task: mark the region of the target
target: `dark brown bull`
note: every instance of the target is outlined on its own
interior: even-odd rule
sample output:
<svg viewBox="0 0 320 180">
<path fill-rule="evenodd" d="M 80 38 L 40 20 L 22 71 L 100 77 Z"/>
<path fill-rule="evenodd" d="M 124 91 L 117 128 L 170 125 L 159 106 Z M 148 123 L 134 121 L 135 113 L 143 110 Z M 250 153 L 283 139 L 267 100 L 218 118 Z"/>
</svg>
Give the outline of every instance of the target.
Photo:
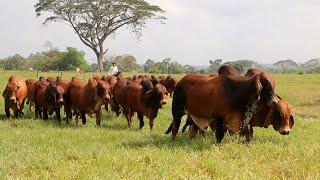
<svg viewBox="0 0 320 180">
<path fill-rule="evenodd" d="M 8 81 L 8 83 L 5 89 L 2 94 L 5 100 L 5 112 L 7 117 L 9 118 L 10 116 L 10 110 L 11 108 L 14 112 L 14 116 L 17 118 L 18 116 L 23 114 L 22 110 L 23 110 L 25 100 L 27 96 L 27 87 L 25 81 L 15 76 L 11 76 Z"/>
<path fill-rule="evenodd" d="M 94 79 L 89 79 L 88 83 L 85 85 L 74 77 L 67 88 L 66 99 L 67 122 L 69 123 L 72 117 L 72 111 L 73 109 L 76 113 L 80 113 L 81 118 L 83 124 L 86 124 L 86 118 L 85 114 L 91 114 L 96 113 L 96 125 L 99 126 L 101 125 L 101 106 L 110 101 L 110 88 L 108 84 L 102 81 L 98 81 Z M 78 125 L 78 118 L 77 123 Z"/>
<path fill-rule="evenodd" d="M 44 120 L 48 120 L 48 114 L 51 115 L 54 111 L 56 114 L 56 119 L 60 122 L 61 122 L 61 118 L 60 109 L 64 102 L 63 95 L 65 91 L 64 91 L 63 87 L 59 86 L 53 81 L 49 83 L 45 81 L 41 80 L 35 84 L 34 94 L 35 108 L 35 115 L 37 118 L 39 114 Z"/>
<path fill-rule="evenodd" d="M 29 103 L 29 109 L 31 112 L 32 108 L 33 104 L 34 106 L 34 93 L 35 85 L 37 81 L 38 80 L 32 79 L 29 79 L 25 80 L 25 81 L 27 88 L 27 100 L 26 104 L 28 105 Z"/>
<path fill-rule="evenodd" d="M 135 83 L 130 83 L 122 90 L 119 102 L 123 109 L 123 113 L 127 120 L 129 126 L 131 126 L 132 121 L 132 117 L 134 114 L 134 112 L 137 112 L 140 125 L 140 130 L 144 125 L 144 121 L 143 119 L 145 115 L 149 120 L 150 130 L 153 128 L 154 120 L 157 117 L 158 111 L 163 105 L 167 103 L 167 97 L 168 93 L 163 85 L 159 84 L 153 86 L 150 80 L 143 79 L 141 84 Z"/>
</svg>

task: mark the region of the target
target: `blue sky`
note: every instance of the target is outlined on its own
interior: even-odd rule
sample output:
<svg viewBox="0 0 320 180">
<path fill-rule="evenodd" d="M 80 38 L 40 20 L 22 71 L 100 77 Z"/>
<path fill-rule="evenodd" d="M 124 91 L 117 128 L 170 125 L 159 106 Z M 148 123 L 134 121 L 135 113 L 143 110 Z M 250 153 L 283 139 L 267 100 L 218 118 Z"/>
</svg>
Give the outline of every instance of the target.
<svg viewBox="0 0 320 180">
<path fill-rule="evenodd" d="M 271 63 L 278 60 L 290 58 L 301 62 L 313 58 L 320 57 L 320 1 L 313 0 L 208 0 L 150 0 L 150 3 L 160 5 L 166 12 L 167 20 L 165 24 L 150 22 L 143 32 L 143 37 L 139 40 L 125 28 L 106 40 L 105 46 L 109 49 L 109 55 L 126 54 L 133 54 L 141 63 L 149 58 L 159 60 L 170 57 L 184 64 L 203 65 L 208 64 L 209 59 L 221 58 L 225 60 L 250 59 L 265 63 Z M 45 41 L 50 41 L 60 49 L 64 49 L 68 46 L 76 47 L 86 52 L 88 59 L 96 60 L 94 54 L 78 40 L 71 28 L 67 25 L 61 23 L 42 26 L 40 17 L 36 19 L 33 6 L 37 2 L 33 0 L 12 0 L 2 2 L 0 8 L 0 40 L 0 58 L 17 53 L 24 55 L 43 50 Z"/>
</svg>

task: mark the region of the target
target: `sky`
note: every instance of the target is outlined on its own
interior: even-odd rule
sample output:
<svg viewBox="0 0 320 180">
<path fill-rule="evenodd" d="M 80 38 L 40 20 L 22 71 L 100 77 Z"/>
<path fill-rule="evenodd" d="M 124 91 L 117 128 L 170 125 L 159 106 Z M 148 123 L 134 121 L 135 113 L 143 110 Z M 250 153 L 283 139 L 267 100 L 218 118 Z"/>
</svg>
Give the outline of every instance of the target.
<svg viewBox="0 0 320 180">
<path fill-rule="evenodd" d="M 165 15 L 167 19 L 165 24 L 150 21 L 143 30 L 143 36 L 139 39 L 129 30 L 125 28 L 106 40 L 105 47 L 109 49 L 108 55 L 131 54 L 137 58 L 139 63 L 143 63 L 148 59 L 159 61 L 165 58 L 171 58 L 183 64 L 200 65 L 206 65 L 210 59 L 222 59 L 226 61 L 245 59 L 253 60 L 262 63 L 273 63 L 279 60 L 292 59 L 301 62 L 320 57 L 320 0 L 314 0 L 187 0 L 148 0 L 152 4 L 156 4 L 166 11 Z M 17 53 L 26 56 L 31 53 L 39 52 L 45 49 L 44 45 L 46 41 L 50 41 L 59 49 L 63 50 L 70 46 L 78 48 L 84 51 L 88 60 L 95 61 L 95 56 L 91 49 L 82 44 L 68 24 L 56 23 L 45 26 L 42 25 L 43 18 L 37 18 L 34 11 L 35 0 L 14 0 L 6 1 L 2 0 L 0 8 L 0 59 Z"/>
</svg>

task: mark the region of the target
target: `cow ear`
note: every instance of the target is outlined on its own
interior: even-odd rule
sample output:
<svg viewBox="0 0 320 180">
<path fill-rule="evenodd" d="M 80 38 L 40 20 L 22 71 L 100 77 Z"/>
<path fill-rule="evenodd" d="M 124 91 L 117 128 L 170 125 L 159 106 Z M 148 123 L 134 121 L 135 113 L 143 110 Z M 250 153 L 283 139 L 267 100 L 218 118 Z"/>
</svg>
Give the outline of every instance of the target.
<svg viewBox="0 0 320 180">
<path fill-rule="evenodd" d="M 5 88 L 2 94 L 2 95 L 4 98 L 7 94 L 7 88 Z"/>
<path fill-rule="evenodd" d="M 294 125 L 294 119 L 292 115 L 291 114 L 289 121 L 290 121 L 289 126 L 290 124 L 290 130 Z"/>
<path fill-rule="evenodd" d="M 260 96 L 263 87 L 259 78 L 257 77 L 255 81 L 255 86 L 257 94 L 259 94 Z"/>
<path fill-rule="evenodd" d="M 279 95 L 276 95 L 281 101 L 282 99 Z"/>
</svg>

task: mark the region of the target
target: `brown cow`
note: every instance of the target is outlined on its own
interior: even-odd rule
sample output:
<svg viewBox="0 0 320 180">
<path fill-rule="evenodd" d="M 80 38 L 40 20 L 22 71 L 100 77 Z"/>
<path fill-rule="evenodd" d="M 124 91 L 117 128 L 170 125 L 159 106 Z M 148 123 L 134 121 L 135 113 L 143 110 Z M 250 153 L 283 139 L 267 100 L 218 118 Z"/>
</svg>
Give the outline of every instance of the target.
<svg viewBox="0 0 320 180">
<path fill-rule="evenodd" d="M 172 97 L 173 92 L 177 82 L 177 80 L 171 76 L 166 76 L 168 77 L 164 79 L 160 79 L 159 83 L 160 83 L 164 86 L 165 86 L 167 90 L 170 94 L 170 97 Z"/>
<path fill-rule="evenodd" d="M 34 93 L 35 85 L 37 81 L 38 80 L 32 79 L 29 79 L 25 80 L 25 81 L 27 88 L 27 100 L 26 104 L 28 105 L 29 103 L 29 109 L 31 112 L 32 108 L 33 104 L 34 106 Z"/>
<path fill-rule="evenodd" d="M 64 91 L 63 87 L 59 86 L 57 86 L 55 82 L 47 83 L 49 82 L 43 81 L 38 81 L 35 86 L 34 92 L 35 108 L 35 115 L 37 118 L 39 114 L 44 120 L 48 120 L 48 112 L 50 116 L 54 111 L 56 114 L 56 118 L 60 123 L 61 121 L 60 108 L 63 104 L 64 102 L 63 95 L 65 91 Z"/>
<path fill-rule="evenodd" d="M 180 82 L 181 85 L 182 83 L 183 90 L 184 92 L 189 93 L 191 93 L 189 91 L 198 83 L 201 81 L 207 81 L 213 78 L 215 78 L 219 76 L 219 75 L 224 76 L 232 75 L 233 76 L 239 76 L 240 74 L 237 70 L 232 67 L 233 66 L 224 65 L 219 68 L 218 73 L 210 74 L 209 76 L 203 75 L 197 73 L 193 73 L 189 76 L 185 76 L 183 82 Z M 188 115 L 186 122 L 186 123 L 183 127 L 182 132 L 184 132 L 187 127 L 190 126 L 189 130 L 189 134 L 191 138 L 194 138 L 199 130 L 198 126 L 195 124 L 189 114 Z M 166 132 L 166 134 L 170 133 L 172 131 L 172 127 L 170 124 L 170 126 Z M 212 123 L 210 126 L 213 131 L 215 131 L 214 125 Z M 203 136 L 205 132 L 204 131 L 200 131 L 200 132 Z M 172 107 L 175 108 L 177 107 Z"/>
<path fill-rule="evenodd" d="M 219 144 L 224 136 L 224 132 L 227 130 L 231 133 L 239 132 L 245 124 L 246 114 L 256 102 L 261 94 L 262 86 L 259 74 L 251 78 L 246 78 L 230 76 L 221 76 L 198 82 L 196 85 L 191 88 L 189 92 L 184 92 L 184 79 L 192 78 L 192 76 L 199 76 L 191 73 L 181 80 L 175 91 L 177 94 L 173 99 L 172 111 L 174 119 L 172 126 L 172 134 L 174 138 L 181 123 L 181 118 L 185 113 L 186 110 L 200 129 L 201 131 L 205 131 L 205 128 L 209 126 L 214 122 L 216 130 L 216 135 L 217 141 Z M 272 96 L 267 99 L 272 99 Z"/>
<path fill-rule="evenodd" d="M 134 112 L 137 112 L 140 125 L 140 129 L 145 125 L 143 119 L 145 115 L 149 120 L 150 130 L 153 128 L 154 120 L 157 116 L 159 108 L 162 108 L 163 105 L 167 103 L 167 97 L 168 93 L 163 85 L 159 84 L 153 86 L 150 80 L 143 79 L 141 84 L 135 83 L 129 83 L 122 91 L 121 96 L 119 102 L 123 109 L 123 113 L 127 120 L 129 127 L 131 126 L 132 121 L 132 117 L 134 114 Z"/>
<path fill-rule="evenodd" d="M 108 84 L 102 81 L 98 81 L 94 79 L 89 79 L 88 83 L 85 85 L 74 77 L 67 88 L 66 99 L 67 122 L 69 123 L 72 117 L 72 111 L 73 109 L 76 113 L 80 113 L 81 118 L 83 124 L 86 124 L 86 118 L 85 114 L 91 114 L 96 113 L 96 125 L 99 126 L 101 125 L 101 106 L 110 101 L 110 88 Z M 77 123 L 78 125 L 78 118 Z"/>
<path fill-rule="evenodd" d="M 25 81 L 24 81 L 19 78 L 15 76 L 11 76 L 8 81 L 8 83 L 5 89 L 2 94 L 5 100 L 5 112 L 7 117 L 9 118 L 10 116 L 10 109 L 12 109 L 14 111 L 14 115 L 17 119 L 18 116 L 23 114 L 22 110 L 23 110 L 25 100 L 27 96 L 27 87 Z"/>
<path fill-rule="evenodd" d="M 288 135 L 294 123 L 293 117 L 291 113 L 291 105 L 284 101 L 282 101 L 280 97 L 277 97 L 277 101 L 275 101 L 271 107 L 265 103 L 261 99 L 257 105 L 257 111 L 252 117 L 249 124 L 249 132 L 241 132 L 242 135 L 246 135 L 246 133 L 249 133 L 247 142 L 248 140 L 249 142 L 252 138 L 253 131 L 252 127 L 258 126 L 259 127 L 263 127 L 267 128 L 269 125 L 273 125 L 273 128 L 281 134 L 284 135 Z M 184 132 L 187 126 L 190 126 L 189 131 L 191 138 L 195 137 L 198 131 L 198 127 L 193 123 L 192 119 L 188 115 L 187 121 L 185 125 L 182 130 Z M 257 69 L 252 68 L 248 70 L 247 74 L 244 76 L 252 77 L 263 72 Z M 271 75 L 264 71 L 264 76 L 268 76 L 269 81 L 273 90 L 275 86 L 275 83 Z M 205 133 L 200 131 L 202 135 Z"/>
</svg>

